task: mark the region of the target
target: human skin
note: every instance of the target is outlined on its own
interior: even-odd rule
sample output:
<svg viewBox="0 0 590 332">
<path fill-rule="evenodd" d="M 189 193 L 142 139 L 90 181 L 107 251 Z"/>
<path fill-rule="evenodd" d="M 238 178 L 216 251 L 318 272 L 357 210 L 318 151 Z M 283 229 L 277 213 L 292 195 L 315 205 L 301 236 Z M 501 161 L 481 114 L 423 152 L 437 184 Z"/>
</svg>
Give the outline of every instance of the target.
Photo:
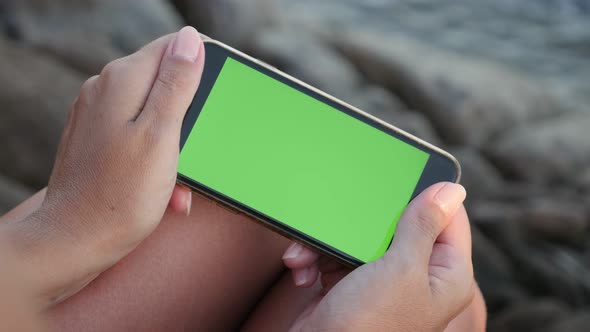
<svg viewBox="0 0 590 332">
<path fill-rule="evenodd" d="M 245 320 L 244 331 L 286 331 L 302 312 L 321 292 L 321 282 L 297 288 L 288 272 L 273 286 L 273 281 L 282 271 L 279 261 L 288 241 L 251 222 L 241 218 L 199 196 L 194 197 L 191 217 L 185 216 L 185 208 L 181 202 L 176 208 L 169 208 L 157 230 L 132 253 L 114 267 L 106 271 L 86 288 L 69 300 L 51 310 L 49 321 L 54 330 L 66 331 L 133 330 L 159 331 L 174 330 L 235 330 Z M 486 314 L 483 299 L 478 288 L 473 301 L 444 331 L 452 332 L 485 330 Z M 21 220 L 41 206 L 46 191 L 41 191 L 1 218 L 5 222 Z M 197 242 L 186 234 L 201 234 Z M 226 296 L 228 290 L 235 296 Z M 305 252 L 300 263 L 305 262 Z M 154 290 L 147 293 L 144 289 Z"/>
<path fill-rule="evenodd" d="M 184 29 L 181 33 L 160 39 L 133 55 L 110 65 L 101 74 L 85 83 L 71 111 L 46 195 L 42 192 L 26 205 L 9 214 L 0 230 L 1 241 L 9 245 L 17 266 L 27 290 L 24 296 L 34 310 L 43 314 L 52 328 L 62 330 L 178 330 L 200 328 L 233 329 L 246 318 L 247 313 L 281 271 L 280 256 L 288 244 L 284 239 L 218 207 L 214 203 L 174 187 L 179 134 L 182 118 L 198 85 L 204 58 L 202 43 L 194 29 Z M 347 327 L 395 329 L 416 328 L 420 330 L 442 329 L 470 302 L 474 292 L 468 233 L 455 231 L 466 223 L 466 215 L 457 222 L 455 216 L 465 196 L 463 188 L 453 184 L 441 184 L 426 191 L 402 219 L 392 249 L 381 260 L 361 267 L 330 287 L 335 286 L 297 321 L 293 328 L 336 328 L 332 304 L 352 295 L 359 300 L 339 309 L 351 323 Z M 376 312 L 398 318 L 394 320 L 371 317 Z M 396 294 L 411 284 L 415 294 Z M 178 211 L 188 212 L 191 199 L 193 219 L 183 216 Z M 403 306 L 420 309 L 414 314 L 401 311 Z M 422 316 L 426 309 L 431 314 L 426 321 Z M 389 283 L 391 276 L 401 282 Z M 436 264 L 430 269 L 431 256 Z"/>
<path fill-rule="evenodd" d="M 169 207 L 156 230 L 131 253 L 72 297 L 46 311 L 45 320 L 49 330 L 62 331 L 224 331 L 236 330 L 247 319 L 250 312 L 284 270 L 281 255 L 289 244 L 288 240 L 260 226 L 241 216 L 231 213 L 199 195 L 193 195 L 191 213 L 188 217 L 183 208 L 176 210 Z M 39 208 L 43 200 L 44 192 L 40 192 L 3 217 L 4 222 L 20 220 Z"/>
</svg>

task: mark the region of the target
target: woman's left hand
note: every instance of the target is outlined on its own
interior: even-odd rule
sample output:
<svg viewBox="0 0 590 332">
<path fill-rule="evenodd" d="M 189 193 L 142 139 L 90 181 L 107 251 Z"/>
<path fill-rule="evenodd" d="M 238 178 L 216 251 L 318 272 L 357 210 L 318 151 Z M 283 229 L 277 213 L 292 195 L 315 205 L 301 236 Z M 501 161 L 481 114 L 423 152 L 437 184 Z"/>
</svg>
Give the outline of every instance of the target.
<svg viewBox="0 0 590 332">
<path fill-rule="evenodd" d="M 297 243 L 288 248 L 283 257 L 284 264 L 291 269 L 296 287 L 312 287 L 320 277 L 322 291 L 309 305 L 292 326 L 292 330 L 350 330 L 441 331 L 448 327 L 460 326 L 460 330 L 479 331 L 485 329 L 485 308 L 474 280 L 471 258 L 471 241 L 469 221 L 462 203 L 466 192 L 460 185 L 448 183 L 439 183 L 428 188 L 412 201 L 400 219 L 390 248 L 381 258 L 353 270 L 327 256 L 323 256 Z M 483 313 L 457 321 L 456 317 L 473 303 L 478 304 Z"/>
</svg>

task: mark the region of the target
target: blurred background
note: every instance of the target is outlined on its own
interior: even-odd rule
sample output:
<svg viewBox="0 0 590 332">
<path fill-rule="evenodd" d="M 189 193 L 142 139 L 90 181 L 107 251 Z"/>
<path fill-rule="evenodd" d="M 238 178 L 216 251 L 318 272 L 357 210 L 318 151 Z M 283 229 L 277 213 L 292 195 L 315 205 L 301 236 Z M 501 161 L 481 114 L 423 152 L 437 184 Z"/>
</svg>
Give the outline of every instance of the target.
<svg viewBox="0 0 590 332">
<path fill-rule="evenodd" d="M 178 30 L 184 23 L 196 26 L 200 31 L 269 62 L 279 68 L 385 120 L 451 151 L 462 163 L 468 195 L 467 207 L 472 221 L 475 271 L 489 308 L 489 331 L 589 331 L 590 323 L 590 60 L 590 0 L 446 0 L 296 0 L 193 0 L 0 0 L 0 215 L 46 184 L 68 108 L 85 78 L 97 74 L 108 61 L 126 55 L 159 36 Z"/>
</svg>

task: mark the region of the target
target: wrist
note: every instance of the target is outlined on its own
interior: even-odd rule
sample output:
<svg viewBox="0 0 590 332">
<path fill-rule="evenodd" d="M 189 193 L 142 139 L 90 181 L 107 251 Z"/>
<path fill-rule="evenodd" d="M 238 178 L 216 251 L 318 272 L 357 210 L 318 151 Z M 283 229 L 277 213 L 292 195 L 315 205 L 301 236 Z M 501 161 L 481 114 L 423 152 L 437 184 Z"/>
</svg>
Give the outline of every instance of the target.
<svg viewBox="0 0 590 332">
<path fill-rule="evenodd" d="M 37 279 L 39 275 L 34 269 L 34 262 L 29 258 L 32 256 L 27 253 L 29 249 L 27 231 L 22 230 L 28 221 L 29 216 L 24 219 L 11 221 L 0 225 L 0 260 L 3 266 L 0 276 L 0 283 L 4 289 L 11 291 L 12 294 L 18 294 L 20 303 L 31 309 L 37 309 L 36 290 Z"/>
<path fill-rule="evenodd" d="M 75 248 L 71 248 L 72 241 L 64 238 L 60 239 L 63 235 L 59 230 L 59 224 L 63 224 L 65 216 L 61 216 L 57 209 L 50 209 L 45 204 L 23 219 L 7 223 L 0 226 L 0 239 L 3 264 L 10 262 L 10 274 L 18 277 L 18 287 L 22 290 L 21 294 L 34 309 L 42 311 L 64 296 L 61 294 L 68 293 L 69 286 L 66 277 L 72 274 L 73 270 L 78 264 L 70 257 L 65 257 L 64 253 L 75 254 Z"/>
</svg>

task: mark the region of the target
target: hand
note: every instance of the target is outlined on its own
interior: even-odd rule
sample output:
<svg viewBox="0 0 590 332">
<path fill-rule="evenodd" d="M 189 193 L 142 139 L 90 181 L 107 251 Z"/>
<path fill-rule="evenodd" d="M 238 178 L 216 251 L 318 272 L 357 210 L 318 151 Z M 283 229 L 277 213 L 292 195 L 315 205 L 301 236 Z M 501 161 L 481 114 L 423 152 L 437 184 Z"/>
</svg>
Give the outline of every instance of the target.
<svg viewBox="0 0 590 332">
<path fill-rule="evenodd" d="M 440 183 L 429 188 L 412 201 L 399 221 L 394 239 L 388 252 L 379 260 L 362 266 L 352 271 L 335 261 L 320 255 L 296 243 L 287 249 L 283 258 L 286 265 L 292 269 L 295 284 L 301 287 L 308 287 L 314 284 L 320 274 L 323 288 L 322 295 L 308 307 L 294 324 L 291 330 L 378 331 L 442 331 L 472 300 L 475 290 L 471 257 L 471 239 L 468 219 L 462 203 L 465 198 L 465 190 L 460 185 L 449 183 Z"/>
<path fill-rule="evenodd" d="M 42 309 L 62 300 L 76 292 L 131 251 L 156 228 L 169 204 L 172 209 L 188 211 L 190 204 L 190 192 L 175 187 L 180 131 L 183 118 L 198 87 L 204 64 L 204 47 L 199 35 L 193 28 L 184 28 L 179 33 L 158 39 L 136 53 L 108 64 L 99 76 L 92 77 L 84 83 L 70 111 L 48 187 L 46 198 L 41 208 L 23 221 L 2 225 L 0 229 L 0 242 L 8 243 L 17 268 L 32 300 Z"/>
</svg>

